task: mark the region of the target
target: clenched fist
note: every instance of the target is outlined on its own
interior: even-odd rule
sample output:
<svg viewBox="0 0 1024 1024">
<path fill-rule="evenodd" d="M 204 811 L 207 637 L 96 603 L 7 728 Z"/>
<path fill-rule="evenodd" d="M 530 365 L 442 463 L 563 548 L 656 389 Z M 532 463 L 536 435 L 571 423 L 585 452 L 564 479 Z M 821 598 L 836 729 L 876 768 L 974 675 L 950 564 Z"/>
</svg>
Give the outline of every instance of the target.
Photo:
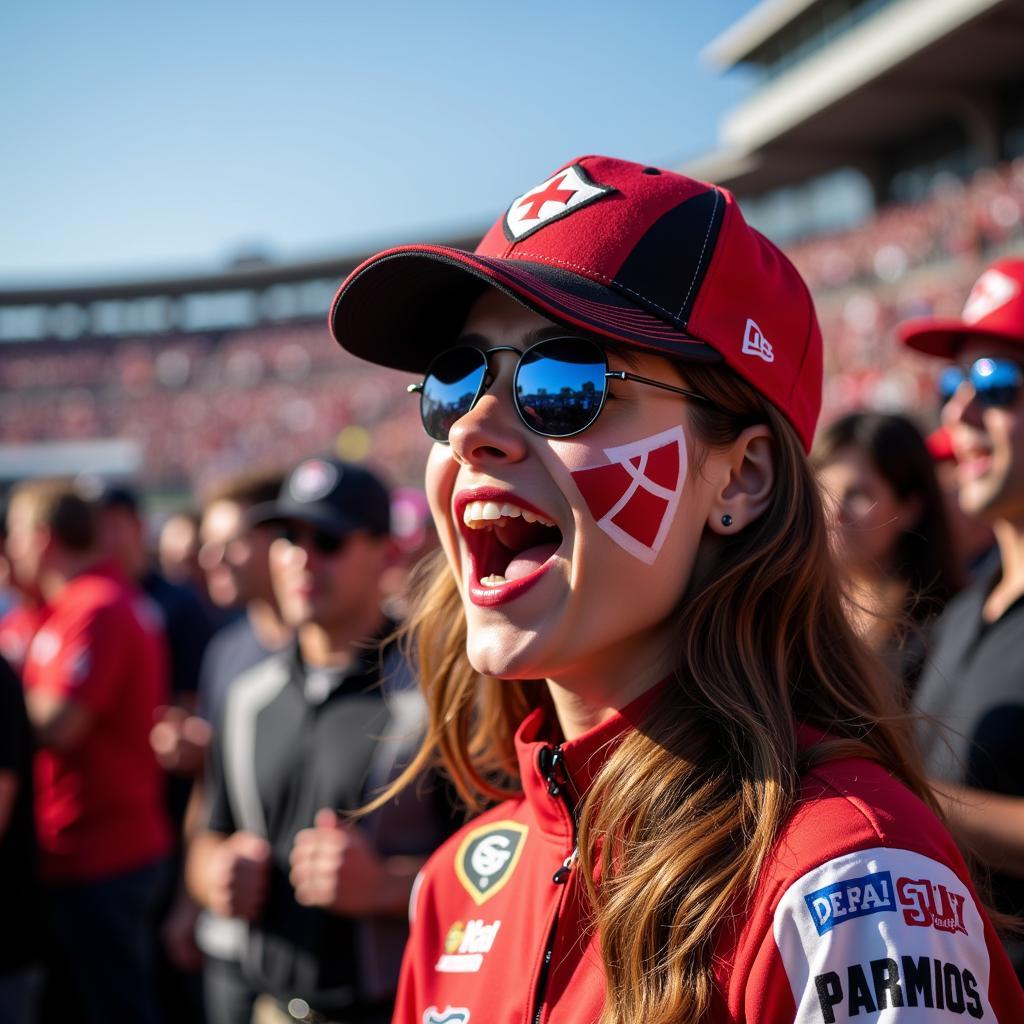
<svg viewBox="0 0 1024 1024">
<path fill-rule="evenodd" d="M 317 814 L 312 828 L 302 830 L 296 836 L 290 856 L 290 878 L 298 902 L 304 905 L 321 907 L 341 915 L 360 916 L 377 913 L 392 899 L 392 882 L 384 862 L 361 829 L 342 822 L 332 810 L 322 809 Z"/>
<path fill-rule="evenodd" d="M 211 910 L 222 916 L 243 918 L 250 921 L 257 920 L 263 908 L 269 883 L 271 849 L 266 840 L 254 834 L 240 831 L 228 836 L 211 855 L 208 870 L 208 901 Z"/>
</svg>

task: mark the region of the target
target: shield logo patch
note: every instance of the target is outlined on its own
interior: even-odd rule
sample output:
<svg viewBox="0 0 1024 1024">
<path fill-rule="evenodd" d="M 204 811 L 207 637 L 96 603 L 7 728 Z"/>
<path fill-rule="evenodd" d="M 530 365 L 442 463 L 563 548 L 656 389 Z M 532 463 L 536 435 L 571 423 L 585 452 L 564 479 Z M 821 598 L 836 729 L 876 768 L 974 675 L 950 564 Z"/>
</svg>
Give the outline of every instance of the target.
<svg viewBox="0 0 1024 1024">
<path fill-rule="evenodd" d="M 566 216 L 615 190 L 610 187 L 593 182 L 580 165 L 572 165 L 512 201 L 505 216 L 503 225 L 506 238 L 512 242 L 520 241 L 547 224 Z"/>
<path fill-rule="evenodd" d="M 461 883 L 477 905 L 481 905 L 491 898 L 507 884 L 520 858 L 528 831 L 527 827 L 517 822 L 505 820 L 493 823 L 471 830 L 459 846 L 455 860 L 455 872 Z"/>
</svg>

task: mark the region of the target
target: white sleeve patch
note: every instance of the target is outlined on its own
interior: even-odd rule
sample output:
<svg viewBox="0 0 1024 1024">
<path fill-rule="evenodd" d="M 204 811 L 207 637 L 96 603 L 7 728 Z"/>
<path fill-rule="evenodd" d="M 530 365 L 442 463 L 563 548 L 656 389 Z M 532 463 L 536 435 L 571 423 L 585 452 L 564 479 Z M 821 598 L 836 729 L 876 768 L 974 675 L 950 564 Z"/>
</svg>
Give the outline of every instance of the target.
<svg viewBox="0 0 1024 1024">
<path fill-rule="evenodd" d="M 931 1020 L 995 1020 L 989 1001 L 989 958 L 982 919 L 969 891 L 949 867 L 923 855 L 900 849 L 875 848 L 838 857 L 807 873 L 789 887 L 775 910 L 773 930 L 797 1008 L 795 1020 L 801 1024 L 833 1024 L 850 1020 L 880 1022 Z"/>
</svg>

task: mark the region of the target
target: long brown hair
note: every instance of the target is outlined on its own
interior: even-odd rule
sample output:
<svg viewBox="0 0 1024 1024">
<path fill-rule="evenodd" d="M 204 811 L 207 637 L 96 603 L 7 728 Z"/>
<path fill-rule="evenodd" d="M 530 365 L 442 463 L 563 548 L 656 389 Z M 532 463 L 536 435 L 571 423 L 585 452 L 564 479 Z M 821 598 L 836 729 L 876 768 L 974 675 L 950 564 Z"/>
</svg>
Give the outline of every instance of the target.
<svg viewBox="0 0 1024 1024">
<path fill-rule="evenodd" d="M 730 371 L 686 366 L 687 383 L 713 400 L 714 406 L 688 405 L 692 430 L 706 450 L 729 446 L 747 424 L 766 423 L 774 435 L 776 481 L 771 505 L 755 522 L 721 544 L 713 569 L 691 582 L 679 608 L 677 685 L 665 686 L 655 707 L 610 757 L 579 806 L 579 875 L 592 901 L 608 979 L 602 1024 L 699 1022 L 711 1006 L 715 984 L 712 955 L 720 928 L 747 899 L 795 801 L 801 770 L 830 758 L 852 753 L 878 761 L 933 806 L 915 754 L 911 729 L 881 664 L 853 633 L 845 617 L 815 478 L 794 430 L 780 414 Z M 418 757 L 392 793 L 438 755 L 465 800 L 473 807 L 518 791 L 512 733 L 529 710 L 549 701 L 544 683 L 482 679 L 467 662 L 463 608 L 451 573 L 438 557 L 424 569 L 418 601 L 405 633 L 414 642 L 431 724 Z M 797 750 L 796 723 L 817 726 L 831 737 L 808 753 Z"/>
<path fill-rule="evenodd" d="M 921 624 L 935 616 L 966 583 L 932 459 L 923 436 L 913 422 L 902 415 L 859 410 L 839 418 L 821 430 L 815 442 L 812 464 L 819 470 L 827 466 L 846 449 L 859 449 L 900 501 L 917 498 L 921 506 L 916 522 L 898 537 L 890 564 L 882 567 L 906 582 L 908 590 L 903 613 L 914 623 Z"/>
</svg>

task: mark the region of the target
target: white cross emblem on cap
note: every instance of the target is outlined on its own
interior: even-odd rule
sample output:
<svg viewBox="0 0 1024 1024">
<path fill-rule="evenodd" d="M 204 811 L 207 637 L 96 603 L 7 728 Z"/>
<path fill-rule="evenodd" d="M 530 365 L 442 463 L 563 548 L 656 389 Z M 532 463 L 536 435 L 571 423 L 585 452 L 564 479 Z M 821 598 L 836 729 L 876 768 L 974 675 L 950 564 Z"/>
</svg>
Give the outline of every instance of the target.
<svg viewBox="0 0 1024 1024">
<path fill-rule="evenodd" d="M 321 459 L 314 459 L 301 464 L 294 472 L 289 484 L 289 492 L 297 502 L 315 502 L 325 497 L 336 485 L 339 474 L 335 466 Z"/>
<path fill-rule="evenodd" d="M 505 216 L 505 227 L 508 237 L 517 241 L 550 222 L 574 211 L 581 206 L 601 197 L 612 189 L 593 183 L 579 166 L 573 164 L 522 195 L 512 202 Z"/>
<path fill-rule="evenodd" d="M 981 275 L 972 290 L 964 307 L 962 318 L 967 324 L 973 324 L 988 316 L 1009 302 L 1019 292 L 1019 285 L 1015 280 L 997 270 L 991 269 Z"/>
</svg>

